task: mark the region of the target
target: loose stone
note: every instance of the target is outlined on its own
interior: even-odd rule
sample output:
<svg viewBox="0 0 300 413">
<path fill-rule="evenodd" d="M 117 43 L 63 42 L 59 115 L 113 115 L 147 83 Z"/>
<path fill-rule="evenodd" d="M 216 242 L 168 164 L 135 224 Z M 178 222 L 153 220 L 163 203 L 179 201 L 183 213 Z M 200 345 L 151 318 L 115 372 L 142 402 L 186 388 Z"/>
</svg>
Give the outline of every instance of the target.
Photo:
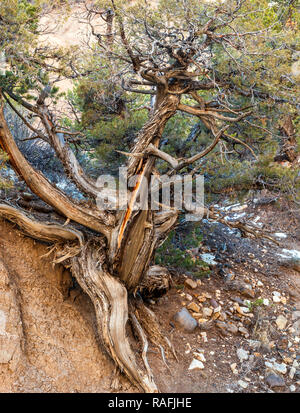
<svg viewBox="0 0 300 413">
<path fill-rule="evenodd" d="M 187 309 L 197 313 L 201 312 L 200 311 L 200 309 L 199 305 L 193 302 L 192 301 L 189 305 L 188 303 Z"/>
<path fill-rule="evenodd" d="M 189 312 L 186 308 L 182 308 L 181 310 L 174 315 L 173 320 L 176 325 L 180 328 L 181 328 L 188 332 L 193 332 L 197 326 L 198 324 L 195 318 L 192 317 Z"/>
<path fill-rule="evenodd" d="M 240 380 L 238 382 L 239 386 L 245 389 L 248 387 L 248 383 L 244 382 L 246 381 Z"/>
<path fill-rule="evenodd" d="M 245 360 L 248 360 L 249 356 L 249 352 L 241 348 L 240 347 L 237 351 L 237 355 L 241 363 L 242 362 Z"/>
<path fill-rule="evenodd" d="M 230 366 L 231 369 L 233 374 L 237 375 L 238 374 L 238 370 L 236 369 L 237 365 L 237 363 L 232 363 Z"/>
<path fill-rule="evenodd" d="M 191 289 L 193 289 L 197 288 L 198 285 L 197 282 L 189 278 L 187 278 L 184 283 L 185 285 L 186 286 Z"/>
<path fill-rule="evenodd" d="M 213 312 L 213 310 L 207 307 L 204 307 L 202 311 L 202 314 L 204 318 L 208 318 L 211 317 L 211 316 Z"/>
<path fill-rule="evenodd" d="M 188 369 L 188 370 L 203 369 L 204 369 L 204 364 L 200 361 L 196 359 L 193 359 Z"/>
<path fill-rule="evenodd" d="M 283 315 L 279 315 L 276 320 L 276 324 L 279 329 L 282 330 L 285 328 L 288 321 Z"/>
<path fill-rule="evenodd" d="M 266 377 L 266 382 L 268 386 L 272 389 L 272 388 L 281 387 L 285 387 L 285 382 L 282 377 L 278 376 L 277 374 L 271 373 Z"/>
</svg>

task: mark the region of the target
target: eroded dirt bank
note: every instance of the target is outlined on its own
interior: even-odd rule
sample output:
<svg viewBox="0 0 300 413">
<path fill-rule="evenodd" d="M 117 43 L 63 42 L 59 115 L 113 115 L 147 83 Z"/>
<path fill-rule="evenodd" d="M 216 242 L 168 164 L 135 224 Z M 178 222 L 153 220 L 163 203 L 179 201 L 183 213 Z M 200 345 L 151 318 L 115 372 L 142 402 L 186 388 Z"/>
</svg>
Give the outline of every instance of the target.
<svg viewBox="0 0 300 413">
<path fill-rule="evenodd" d="M 53 267 L 48 257 L 41 257 L 48 252 L 47 246 L 39 244 L 33 240 L 26 238 L 9 223 L 0 220 L 0 392 L 106 392 L 110 390 L 113 369 L 113 365 L 98 345 L 94 327 L 94 311 L 88 297 L 72 289 L 72 281 L 69 274 L 60 266 Z"/>
<path fill-rule="evenodd" d="M 228 214 L 234 215 L 244 213 L 266 229 L 277 231 L 281 246 L 277 246 L 267 241 L 242 239 L 236 234 L 217 226 L 204 224 L 204 241 L 191 254 L 205 253 L 214 254 L 217 264 L 213 264 L 209 278 L 194 279 L 194 284 L 188 281 L 189 276 L 180 271 L 173 274 L 173 286 L 166 296 L 147 304 L 157 316 L 162 330 L 172 341 L 177 351 L 178 363 L 172 356 L 167 359 L 168 367 L 163 363 L 159 349 L 151 345 L 149 351 L 149 360 L 161 392 L 213 393 L 224 392 L 300 392 L 300 274 L 298 264 L 282 265 L 281 258 L 278 254 L 283 249 L 300 251 L 299 216 L 284 205 L 257 205 L 251 204 L 235 212 L 240 206 L 228 210 Z M 4 221 L 0 221 L 0 392 L 138 392 L 122 375 L 116 388 L 111 386 L 114 375 L 114 367 L 97 340 L 94 311 L 89 299 L 73 281 L 69 273 L 60 266 L 52 266 L 50 256 L 42 257 L 50 251 L 46 246 L 26 237 L 14 226 Z M 185 307 L 198 323 L 193 333 L 187 333 L 174 325 L 173 315 Z M 191 369 L 192 360 L 200 361 L 196 369 Z M 141 346 L 135 344 L 134 351 L 141 353 Z"/>
</svg>

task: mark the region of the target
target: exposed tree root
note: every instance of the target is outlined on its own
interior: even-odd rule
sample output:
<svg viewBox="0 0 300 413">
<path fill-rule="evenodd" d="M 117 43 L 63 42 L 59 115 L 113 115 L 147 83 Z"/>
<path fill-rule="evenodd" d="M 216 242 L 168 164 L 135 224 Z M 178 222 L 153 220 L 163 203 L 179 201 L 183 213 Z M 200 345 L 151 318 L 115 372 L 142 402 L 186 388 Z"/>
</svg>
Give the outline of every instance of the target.
<svg viewBox="0 0 300 413">
<path fill-rule="evenodd" d="M 148 371 L 144 371 L 138 366 L 134 355 L 131 349 L 128 338 L 126 334 L 126 324 L 128 320 L 128 312 L 127 291 L 125 287 L 119 279 L 109 274 L 105 267 L 106 257 L 104 253 L 104 242 L 100 239 L 100 243 L 92 242 L 85 244 L 80 255 L 71 259 L 71 268 L 72 272 L 85 292 L 89 295 L 95 307 L 99 330 L 105 348 L 109 354 L 119 367 L 121 371 L 124 371 L 133 383 L 146 392 L 158 392 L 157 386 L 154 382 L 153 377 Z"/>
<path fill-rule="evenodd" d="M 131 315 L 131 321 L 143 345 L 142 359 L 144 364 L 144 368 L 140 367 L 130 346 L 129 340 L 126 334 L 126 326 L 128 319 L 128 300 L 127 289 L 119 278 L 111 275 L 107 269 L 106 243 L 105 238 L 101 236 L 84 242 L 83 236 L 80 232 L 60 225 L 43 223 L 36 220 L 17 208 L 4 204 L 0 204 L 0 216 L 5 218 L 15 223 L 30 236 L 37 239 L 54 243 L 45 256 L 54 255 L 53 263 L 61 263 L 70 269 L 80 285 L 89 296 L 95 308 L 100 336 L 105 348 L 120 370 L 126 373 L 130 381 L 146 392 L 158 392 L 151 369 L 147 360 L 148 339 L 160 349 L 164 362 L 166 363 L 164 347 L 176 354 L 169 341 L 163 337 L 153 313 L 143 303 L 139 298 L 134 305 L 135 313 Z M 148 288 L 149 293 L 153 292 L 150 287 L 151 280 L 155 281 L 154 289 L 166 292 L 169 287 L 170 275 L 162 267 L 154 266 L 149 269 L 142 287 L 144 289 Z M 118 384 L 113 379 L 113 385 Z"/>
<path fill-rule="evenodd" d="M 24 231 L 29 235 L 34 238 L 40 240 L 53 242 L 56 241 L 71 241 L 78 240 L 82 245 L 83 241 L 83 235 L 81 232 L 74 229 L 66 228 L 58 224 L 46 223 L 39 222 L 39 221 L 34 219 L 24 212 L 16 208 L 6 204 L 0 204 L 0 216 L 10 221 L 15 223 Z"/>
<path fill-rule="evenodd" d="M 154 346 L 160 349 L 163 361 L 164 361 L 166 365 L 165 353 L 165 349 L 167 355 L 172 354 L 177 361 L 178 361 L 175 349 L 169 340 L 162 334 L 155 315 L 149 308 L 145 306 L 141 298 L 135 300 L 133 304 L 135 307 L 134 314 L 145 332 L 147 336 Z"/>
<path fill-rule="evenodd" d="M 145 367 L 149 376 L 153 379 L 153 374 L 148 362 L 147 355 L 147 353 L 149 345 L 146 335 L 143 330 L 134 313 L 130 311 L 130 318 L 133 326 L 142 343 L 143 348 L 142 351 L 142 359 Z"/>
<path fill-rule="evenodd" d="M 130 319 L 133 327 L 142 345 L 142 360 L 149 376 L 154 377 L 148 361 L 147 355 L 149 344 L 148 340 L 160 350 L 162 360 L 170 373 L 172 373 L 166 359 L 166 355 L 165 348 L 168 354 L 171 352 L 176 360 L 178 360 L 174 347 L 166 337 L 162 335 L 161 330 L 154 314 L 151 310 L 144 305 L 142 299 L 138 298 L 137 300 L 130 302 Z"/>
<path fill-rule="evenodd" d="M 120 375 L 121 373 L 119 368 L 116 364 L 113 373 L 111 382 L 110 387 L 113 393 L 114 392 L 120 390 Z"/>
</svg>

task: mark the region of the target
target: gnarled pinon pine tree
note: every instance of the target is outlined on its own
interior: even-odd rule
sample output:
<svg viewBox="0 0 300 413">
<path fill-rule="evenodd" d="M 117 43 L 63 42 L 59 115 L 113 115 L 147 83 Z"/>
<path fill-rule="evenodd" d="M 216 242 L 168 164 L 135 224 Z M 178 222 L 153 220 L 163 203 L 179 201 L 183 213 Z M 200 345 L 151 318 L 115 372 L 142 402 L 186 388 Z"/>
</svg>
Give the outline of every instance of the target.
<svg viewBox="0 0 300 413">
<path fill-rule="evenodd" d="M 152 313 L 142 302 L 138 292 L 140 288 L 151 290 L 154 283 L 168 289 L 168 278 L 166 270 L 150 266 L 155 251 L 176 224 L 179 211 L 174 208 L 163 208 L 157 211 L 136 209 L 135 205 L 142 189 L 142 177 L 160 179 L 155 164 L 158 157 L 169 165 L 169 177 L 177 172 L 195 174 L 199 162 L 223 140 L 243 144 L 232 132 L 236 123 L 251 119 L 255 103 L 267 99 L 279 104 L 289 102 L 290 96 L 268 90 L 267 77 L 257 80 L 249 68 L 249 60 L 257 62 L 260 71 L 258 47 L 266 50 L 266 38 L 272 35 L 273 22 L 266 26 L 262 25 L 263 2 L 226 1 L 219 4 L 187 0 L 150 2 L 95 1 L 92 6 L 85 4 L 85 19 L 90 35 L 90 50 L 99 61 L 111 64 L 111 80 L 127 93 L 149 95 L 149 118 L 137 135 L 129 153 L 127 168 L 128 178 L 138 176 L 135 187 L 127 190 L 128 203 L 125 210 L 99 210 L 95 201 L 100 194 L 96 183 L 82 169 L 72 148 L 72 141 L 83 139 L 82 135 L 61 125 L 60 110 L 54 104 L 54 85 L 62 79 L 80 79 L 89 75 L 89 69 L 78 58 L 86 52 L 76 49 L 60 50 L 39 44 L 41 33 L 39 22 L 41 15 L 47 12 L 46 1 L 1 1 L 0 18 L 2 56 L 6 56 L 7 71 L 1 73 L 0 143 L 16 173 L 24 180 L 32 192 L 66 219 L 65 225 L 39 221 L 17 206 L 0 204 L 0 215 L 16 223 L 32 237 L 54 244 L 56 261 L 71 269 L 72 273 L 94 304 L 101 338 L 107 351 L 117 365 L 133 383 L 146 392 L 158 392 L 146 355 L 149 335 L 155 332 L 154 344 L 175 353 L 169 340 L 161 335 Z M 4 105 L 9 105 L 22 120 L 32 134 L 30 138 L 43 140 L 50 144 L 63 165 L 66 174 L 89 199 L 87 204 L 73 200 L 47 180 L 39 170 L 35 170 L 17 147 L 4 115 Z M 211 132 L 212 142 L 206 149 L 190 157 L 177 159 L 161 149 L 160 144 L 166 124 L 179 111 L 190 117 L 196 117 Z M 142 360 L 137 360 L 126 334 L 128 317 L 143 345 Z M 248 18 L 256 12 L 258 16 L 256 30 L 248 30 Z M 257 230 L 246 225 L 234 224 L 244 231 L 256 236 Z M 222 220 L 213 210 L 205 210 L 207 217 Z M 30 92 L 34 99 L 27 99 Z M 277 15 L 276 25 L 281 22 Z"/>
</svg>

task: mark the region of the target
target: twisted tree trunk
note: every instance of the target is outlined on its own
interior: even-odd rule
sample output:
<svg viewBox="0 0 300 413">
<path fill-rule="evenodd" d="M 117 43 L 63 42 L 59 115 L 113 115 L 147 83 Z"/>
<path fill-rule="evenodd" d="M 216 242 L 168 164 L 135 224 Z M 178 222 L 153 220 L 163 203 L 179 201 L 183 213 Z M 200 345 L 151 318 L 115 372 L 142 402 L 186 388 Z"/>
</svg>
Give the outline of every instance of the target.
<svg viewBox="0 0 300 413">
<path fill-rule="evenodd" d="M 98 323 L 99 333 L 105 349 L 121 370 L 125 372 L 131 381 L 145 392 L 158 392 L 157 387 L 147 361 L 146 350 L 148 346 L 148 338 L 160 348 L 164 359 L 163 345 L 171 348 L 170 343 L 160 335 L 152 313 L 139 301 L 139 311 L 135 312 L 134 295 L 141 289 L 151 294 L 153 288 L 153 279 L 157 288 L 166 291 L 168 287 L 168 278 L 166 272 L 157 268 L 153 272 L 149 267 L 156 249 L 176 223 L 178 212 L 173 210 L 154 212 L 150 210 L 134 210 L 135 201 L 142 188 L 138 183 L 133 191 L 129 193 L 129 201 L 127 210 L 114 216 L 110 213 L 77 204 L 56 188 L 38 171 L 33 168 L 19 150 L 11 134 L 5 119 L 2 104 L 0 112 L 0 146 L 7 152 L 11 165 L 32 191 L 67 219 L 64 225 L 42 222 L 14 206 L 4 204 L 0 204 L 0 216 L 18 224 L 20 228 L 33 238 L 54 243 L 55 261 L 61 263 L 70 269 L 82 288 L 89 296 L 94 305 Z M 175 113 L 179 100 L 177 96 L 171 95 L 163 100 L 159 108 L 141 131 L 135 150 L 141 151 L 151 144 L 157 146 L 167 120 Z M 138 361 L 132 351 L 126 332 L 126 326 L 129 317 L 128 304 L 131 295 L 131 321 L 143 345 L 142 359 Z M 131 160 L 129 167 L 129 175 L 150 178 L 155 162 L 155 157 L 149 156 L 141 160 Z M 74 169 L 77 174 L 73 177 L 76 183 L 78 168 L 68 165 L 67 169 L 71 174 Z M 72 162 L 73 156 L 64 157 L 66 162 Z M 56 137 L 54 132 L 49 130 L 54 141 Z M 151 330 L 155 333 L 157 338 L 151 337 Z M 146 325 L 153 325 L 150 330 Z"/>
<path fill-rule="evenodd" d="M 102 240 L 97 241 L 93 240 L 85 244 L 81 251 L 80 255 L 71 259 L 71 270 L 82 288 L 89 296 L 94 305 L 97 319 L 100 336 L 107 351 L 122 371 L 124 371 L 134 384 L 146 392 L 157 392 L 158 390 L 152 377 L 138 365 L 136 358 L 131 349 L 129 341 L 126 332 L 126 326 L 128 319 L 128 296 L 126 287 L 120 282 L 118 278 L 110 274 L 107 269 L 106 259 L 105 242 Z"/>
<path fill-rule="evenodd" d="M 147 209 L 135 208 L 139 196 L 145 196 L 149 207 L 149 189 L 143 186 L 144 177 L 149 182 L 154 173 L 156 156 L 171 164 L 172 174 L 204 156 L 213 149 L 228 126 L 223 126 L 218 132 L 215 118 L 231 122 L 246 117 L 246 112 L 236 118 L 224 116 L 201 107 L 180 105 L 180 96 L 186 88 L 182 83 L 173 81 L 166 87 L 159 81 L 157 100 L 154 111 L 136 138 L 136 143 L 131 152 L 127 170 L 128 178 L 137 177 L 133 191 L 127 191 L 128 205 L 127 209 L 114 212 L 109 210 L 100 211 L 95 205 L 80 204 L 70 199 L 46 179 L 43 174 L 32 167 L 19 150 L 11 134 L 3 113 L 3 103 L 0 108 L 0 145 L 8 155 L 11 165 L 32 191 L 40 198 L 67 219 L 64 225 L 41 222 L 10 205 L 0 205 L 0 215 L 18 224 L 26 233 L 35 238 L 54 243 L 55 262 L 60 263 L 71 269 L 74 276 L 93 302 L 98 320 L 99 334 L 108 353 L 120 369 L 125 372 L 131 381 L 146 392 L 158 392 L 147 358 L 148 339 L 161 350 L 162 357 L 165 363 L 165 349 L 170 350 L 176 356 L 171 344 L 160 332 L 153 313 L 140 301 L 138 292 L 144 291 L 150 296 L 154 286 L 161 291 L 168 290 L 168 275 L 163 269 L 150 267 L 155 251 L 177 222 L 178 211 L 172 207 L 158 211 Z M 211 130 L 215 140 L 205 150 L 189 158 L 177 160 L 159 149 L 159 143 L 167 120 L 176 113 L 177 109 L 197 115 Z M 79 188 L 85 188 L 89 195 L 97 195 L 97 188 L 94 182 L 89 180 L 79 165 L 67 142 L 59 139 L 55 125 L 50 123 L 47 108 L 42 101 L 33 110 L 42 120 L 52 146 L 63 163 L 67 174 Z M 131 349 L 129 340 L 126 334 L 126 326 L 129 316 L 133 327 L 143 346 L 141 361 L 137 359 Z M 226 224 L 257 236 L 257 229 L 223 220 L 213 212 L 203 208 L 206 214 Z"/>
</svg>

